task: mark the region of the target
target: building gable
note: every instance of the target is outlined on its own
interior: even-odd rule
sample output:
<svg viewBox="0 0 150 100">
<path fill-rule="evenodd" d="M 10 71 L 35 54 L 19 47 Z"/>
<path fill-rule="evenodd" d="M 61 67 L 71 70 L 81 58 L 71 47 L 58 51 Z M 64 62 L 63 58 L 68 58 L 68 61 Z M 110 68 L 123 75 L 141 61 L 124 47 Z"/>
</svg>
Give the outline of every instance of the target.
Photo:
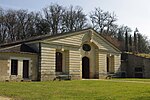
<svg viewBox="0 0 150 100">
<path fill-rule="evenodd" d="M 20 44 L 24 44 L 24 43 L 32 46 L 32 44 L 38 44 L 39 42 L 49 44 L 52 46 L 53 45 L 69 47 L 73 47 L 77 48 L 78 46 L 78 48 L 82 46 L 82 44 L 88 42 L 92 42 L 99 47 L 100 50 L 112 52 L 119 52 L 121 51 L 117 48 L 107 40 L 99 34 L 93 30 L 91 29 L 85 29 L 85 30 L 74 32 L 64 33 L 56 35 L 52 36 L 54 35 L 48 35 L 35 37 L 32 39 L 25 40 L 21 41 L 13 42 L 15 43 L 10 43 L 2 45 L 0 45 L 0 47 L 5 48 L 10 48 L 8 47 Z M 59 46 L 58 48 L 60 48 Z"/>
<path fill-rule="evenodd" d="M 92 42 L 96 45 L 98 46 L 99 50 L 105 51 L 108 52 L 116 53 L 120 53 L 120 50 L 117 48 L 107 40 L 100 35 L 94 31 L 90 29 L 88 29 L 88 30 L 76 32 L 71 33 L 73 34 L 68 34 L 60 36 L 53 38 L 46 39 L 40 42 L 44 43 L 56 45 L 60 45 L 61 47 L 64 46 L 77 47 L 81 47 L 82 45 L 82 44 L 90 42 Z"/>
<path fill-rule="evenodd" d="M 103 37 L 94 31 L 92 37 L 91 36 L 91 41 L 97 45 L 100 51 L 101 50 L 106 51 L 112 53 L 110 52 L 115 53 L 120 53 L 121 51 L 107 40 Z"/>
<path fill-rule="evenodd" d="M 59 45 L 57 44 L 62 45 L 68 45 L 72 46 L 70 45 L 75 46 L 80 46 L 81 45 L 83 36 L 89 32 L 91 31 L 82 31 L 80 32 L 73 32 L 72 34 L 68 34 L 60 36 L 53 38 L 46 39 L 41 42 L 46 43 L 55 44 Z"/>
</svg>

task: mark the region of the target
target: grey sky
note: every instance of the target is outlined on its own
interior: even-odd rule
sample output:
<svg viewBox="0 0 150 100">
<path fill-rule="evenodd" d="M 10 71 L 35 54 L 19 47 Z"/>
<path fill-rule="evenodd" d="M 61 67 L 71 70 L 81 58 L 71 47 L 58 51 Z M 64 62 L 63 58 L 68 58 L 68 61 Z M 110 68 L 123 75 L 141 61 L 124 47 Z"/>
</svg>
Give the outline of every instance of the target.
<svg viewBox="0 0 150 100">
<path fill-rule="evenodd" d="M 120 25 L 124 24 L 132 28 L 132 30 L 135 30 L 136 26 L 142 34 L 144 34 L 150 38 L 150 28 L 149 30 L 150 24 L 150 8 L 149 3 L 150 5 L 150 0 L 0 0 L 0 6 L 4 8 L 9 8 L 18 9 L 22 8 L 23 9 L 27 9 L 33 11 L 38 11 L 52 3 L 57 3 L 64 6 L 75 5 L 75 6 L 78 5 L 82 7 L 86 13 L 90 12 L 90 11 L 94 10 L 95 7 L 99 7 L 105 11 L 114 12 L 118 17 L 118 21 L 116 22 Z"/>
</svg>

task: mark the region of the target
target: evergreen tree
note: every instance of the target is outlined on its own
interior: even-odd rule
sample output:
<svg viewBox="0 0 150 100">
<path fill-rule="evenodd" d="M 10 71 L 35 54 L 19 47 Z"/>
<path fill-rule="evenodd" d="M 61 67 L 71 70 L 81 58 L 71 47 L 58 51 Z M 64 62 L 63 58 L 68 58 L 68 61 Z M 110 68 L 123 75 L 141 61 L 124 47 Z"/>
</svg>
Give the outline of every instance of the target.
<svg viewBox="0 0 150 100">
<path fill-rule="evenodd" d="M 129 43 L 128 36 L 128 32 L 126 30 L 125 37 L 125 51 L 128 52 L 129 50 Z"/>
<path fill-rule="evenodd" d="M 132 36 L 130 34 L 129 40 L 129 44 L 130 50 L 128 51 L 132 52 Z"/>
<path fill-rule="evenodd" d="M 136 31 L 137 33 L 137 27 L 136 30 L 134 32 L 134 52 L 137 52 L 137 36 Z"/>
<path fill-rule="evenodd" d="M 120 29 L 119 29 L 117 37 L 118 41 L 123 41 L 124 39 L 123 33 L 122 33 Z"/>
<path fill-rule="evenodd" d="M 141 53 L 142 52 L 141 49 L 141 41 L 142 43 L 141 38 L 142 37 L 138 32 L 137 36 L 138 40 L 138 52 Z"/>
</svg>

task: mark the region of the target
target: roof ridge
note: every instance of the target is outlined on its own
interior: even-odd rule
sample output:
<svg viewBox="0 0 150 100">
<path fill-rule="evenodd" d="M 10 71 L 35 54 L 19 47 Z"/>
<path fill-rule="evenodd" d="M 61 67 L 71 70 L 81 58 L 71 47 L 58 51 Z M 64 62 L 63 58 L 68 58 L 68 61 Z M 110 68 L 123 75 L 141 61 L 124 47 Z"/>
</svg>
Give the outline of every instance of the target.
<svg viewBox="0 0 150 100">
<path fill-rule="evenodd" d="M 92 28 L 87 28 L 85 29 L 84 29 L 76 31 L 67 32 L 54 34 L 49 34 L 41 35 L 33 37 L 27 39 L 14 41 L 15 42 L 8 43 L 0 44 L 0 48 L 3 48 L 8 46 L 15 45 L 19 44 L 33 41 L 40 40 L 47 38 L 52 37 L 60 36 L 73 33 L 77 32 L 84 31 L 92 29 L 93 30 Z"/>
</svg>

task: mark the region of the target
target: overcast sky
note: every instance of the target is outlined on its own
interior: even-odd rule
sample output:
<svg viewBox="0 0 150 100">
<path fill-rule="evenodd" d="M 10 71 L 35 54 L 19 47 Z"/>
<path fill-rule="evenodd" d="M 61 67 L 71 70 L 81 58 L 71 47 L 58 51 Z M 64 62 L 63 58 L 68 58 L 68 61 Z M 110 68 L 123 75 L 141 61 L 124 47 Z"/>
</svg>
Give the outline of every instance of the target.
<svg viewBox="0 0 150 100">
<path fill-rule="evenodd" d="M 84 10 L 85 13 L 87 13 L 93 10 L 94 10 L 95 7 L 99 7 L 105 11 L 113 12 L 117 15 L 118 19 L 117 23 L 120 25 L 124 24 L 132 28 L 133 32 L 134 31 L 136 27 L 137 27 L 142 34 L 144 34 L 150 38 L 150 0 L 0 0 L 0 6 L 3 8 L 23 9 L 27 9 L 30 11 L 39 11 L 43 8 L 47 6 L 52 3 L 57 3 L 60 5 L 67 6 L 72 5 L 77 6 L 77 5 L 81 6 Z"/>
</svg>

